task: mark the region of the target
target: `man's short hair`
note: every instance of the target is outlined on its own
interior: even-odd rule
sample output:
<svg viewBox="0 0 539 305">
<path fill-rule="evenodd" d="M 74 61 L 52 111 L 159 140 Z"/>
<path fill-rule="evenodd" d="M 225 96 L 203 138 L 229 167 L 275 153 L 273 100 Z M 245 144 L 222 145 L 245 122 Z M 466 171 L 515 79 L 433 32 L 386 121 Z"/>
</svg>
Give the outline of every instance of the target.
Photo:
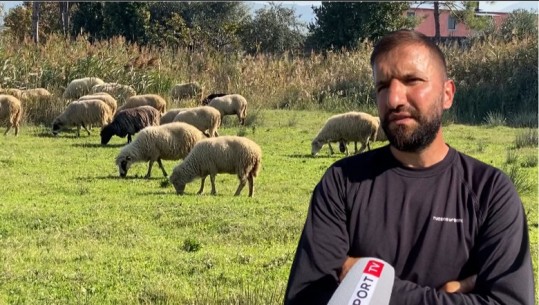
<svg viewBox="0 0 539 305">
<path fill-rule="evenodd" d="M 382 55 L 387 53 L 395 48 L 403 45 L 418 44 L 426 47 L 430 52 L 434 59 L 438 61 L 443 69 L 444 77 L 447 77 L 447 68 L 445 56 L 439 47 L 427 36 L 417 31 L 402 29 L 390 33 L 384 36 L 375 44 L 370 60 L 371 66 L 373 66 L 377 58 Z"/>
</svg>

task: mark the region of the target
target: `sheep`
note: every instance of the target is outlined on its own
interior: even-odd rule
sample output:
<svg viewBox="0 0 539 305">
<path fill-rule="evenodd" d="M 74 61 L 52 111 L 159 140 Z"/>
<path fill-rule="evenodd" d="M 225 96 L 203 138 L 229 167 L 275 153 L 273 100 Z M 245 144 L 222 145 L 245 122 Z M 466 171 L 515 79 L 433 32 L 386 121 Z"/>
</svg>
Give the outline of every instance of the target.
<svg viewBox="0 0 539 305">
<path fill-rule="evenodd" d="M 86 126 L 90 124 L 99 124 L 103 126 L 111 122 L 113 115 L 109 106 L 101 100 L 96 99 L 94 100 L 72 101 L 61 114 L 54 119 L 52 126 L 52 132 L 56 137 L 60 131 L 65 127 L 73 125 L 77 126 L 77 137 L 80 137 L 80 127 L 82 126 L 90 136 L 90 132 Z"/>
<path fill-rule="evenodd" d="M 92 93 L 105 92 L 109 94 L 118 100 L 124 101 L 130 97 L 136 95 L 136 91 L 133 87 L 116 83 L 106 83 L 102 84 L 99 84 L 92 87 L 91 92 Z"/>
<path fill-rule="evenodd" d="M 138 106 L 140 107 L 126 109 L 121 111 L 116 115 L 111 123 L 103 127 L 100 134 L 101 138 L 101 144 L 104 145 L 108 144 L 113 135 L 116 135 L 123 138 L 127 135 L 128 139 L 127 143 L 131 143 L 133 135 L 142 129 L 148 126 L 155 126 L 159 125 L 159 121 L 161 114 L 158 110 L 150 106 Z"/>
<path fill-rule="evenodd" d="M 102 79 L 95 77 L 86 77 L 79 79 L 75 79 L 70 82 L 66 88 L 63 94 L 63 98 L 67 100 L 74 100 L 80 97 L 89 93 L 93 86 L 105 83 Z"/>
<path fill-rule="evenodd" d="M 111 109 L 112 113 L 115 114 L 118 108 L 116 99 L 112 96 L 109 94 L 105 92 L 101 92 L 92 94 L 88 95 L 84 95 L 77 100 L 88 100 L 97 99 L 101 100 L 107 104 Z"/>
<path fill-rule="evenodd" d="M 14 88 L 6 88 L 4 89 L 0 89 L 0 94 L 7 95 L 11 95 L 15 97 L 20 100 L 21 99 L 23 94 L 23 90 Z"/>
<path fill-rule="evenodd" d="M 201 101 L 201 105 L 207 105 L 213 98 L 220 97 L 227 95 L 229 94 L 223 93 L 214 93 L 209 95 Z"/>
<path fill-rule="evenodd" d="M 193 98 L 198 96 L 202 97 L 202 87 L 196 82 L 192 82 L 188 83 L 183 83 L 174 85 L 171 90 L 170 93 L 172 100 L 179 100 Z"/>
<path fill-rule="evenodd" d="M 21 90 L 21 98 L 25 100 L 32 99 L 39 99 L 48 98 L 52 97 L 52 95 L 47 89 L 43 88 L 35 88 L 31 89 Z"/>
<path fill-rule="evenodd" d="M 178 195 L 183 195 L 186 184 L 198 177 L 202 177 L 200 189 L 197 194 L 203 193 L 205 179 L 209 174 L 212 187 L 211 195 L 216 195 L 215 182 L 215 178 L 218 173 L 223 173 L 236 174 L 240 181 L 239 185 L 234 195 L 239 196 L 247 181 L 249 186 L 249 197 L 253 197 L 254 189 L 254 178 L 257 176 L 261 166 L 262 150 L 255 142 L 245 137 L 233 136 L 221 136 L 223 137 L 205 139 L 197 143 L 183 161 L 174 168 L 169 180 L 173 185 Z"/>
<path fill-rule="evenodd" d="M 208 131 L 207 136 L 210 137 L 217 137 L 218 135 L 217 129 L 218 129 L 221 123 L 221 116 L 218 110 L 212 107 L 206 106 L 200 106 L 198 107 L 190 108 L 183 111 L 177 114 L 173 121 L 184 122 L 192 125 L 199 129 L 200 131 L 204 132 Z"/>
<path fill-rule="evenodd" d="M 367 146 L 370 149 L 369 141 L 376 138 L 376 134 L 379 126 L 379 118 L 374 117 L 369 114 L 361 112 L 346 112 L 348 113 L 338 114 L 330 117 L 326 122 L 312 142 L 312 155 L 316 156 L 324 144 L 327 143 L 331 154 L 334 153 L 330 143 L 344 141 L 345 143 L 348 141 L 354 141 L 362 143 L 361 144 L 360 154 Z M 347 153 L 347 149 L 345 145 L 345 150 Z M 356 153 L 358 152 L 356 147 Z"/>
<path fill-rule="evenodd" d="M 116 159 L 116 165 L 118 166 L 120 177 L 125 177 L 132 163 L 149 161 L 148 171 L 144 178 L 150 178 L 153 164 L 156 160 L 164 176 L 168 176 L 162 164 L 161 160 L 177 160 L 185 158 L 197 142 L 205 138 L 204 134 L 199 130 L 193 126 L 186 123 L 178 122 L 173 122 L 168 124 L 156 126 L 150 126 L 141 130 L 138 135 L 133 141 L 122 148 Z"/>
<path fill-rule="evenodd" d="M 169 123 L 173 121 L 177 114 L 191 108 L 174 108 L 176 109 L 172 109 L 168 110 L 162 117 L 161 115 L 160 124 L 161 125 Z"/>
<path fill-rule="evenodd" d="M 166 103 L 165 99 L 158 95 L 154 94 L 146 94 L 142 95 L 136 95 L 129 98 L 126 101 L 122 106 L 117 109 L 118 112 L 125 109 L 148 105 L 154 107 L 162 113 L 166 113 Z"/>
<path fill-rule="evenodd" d="M 241 125 L 244 125 L 245 121 L 247 105 L 246 99 L 242 96 L 238 94 L 232 94 L 214 98 L 207 105 L 218 109 L 221 114 L 221 118 L 225 115 L 236 114 L 238 118 Z"/>
<path fill-rule="evenodd" d="M 21 120 L 22 114 L 22 108 L 21 101 L 17 98 L 11 95 L 3 94 L 0 97 L 0 120 L 7 120 L 7 128 L 4 134 L 5 137 L 11 128 L 14 127 L 15 131 L 15 136 L 17 136 L 19 131 L 19 125 Z"/>
<path fill-rule="evenodd" d="M 387 136 L 386 136 L 384 131 L 380 124 L 380 119 L 379 117 L 375 117 L 378 123 L 378 126 L 375 139 L 371 141 L 387 141 Z M 347 153 L 347 141 L 341 140 L 339 142 L 339 148 L 341 153 Z M 357 153 L 357 141 L 354 142 L 355 146 L 355 150 Z M 370 146 L 369 149 L 370 151 Z"/>
</svg>

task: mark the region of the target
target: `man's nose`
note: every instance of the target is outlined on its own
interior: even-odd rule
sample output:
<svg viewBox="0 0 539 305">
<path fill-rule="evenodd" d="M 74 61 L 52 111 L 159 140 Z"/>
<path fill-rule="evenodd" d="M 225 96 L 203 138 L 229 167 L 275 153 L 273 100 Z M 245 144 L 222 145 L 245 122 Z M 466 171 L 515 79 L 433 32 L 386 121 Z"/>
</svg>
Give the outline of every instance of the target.
<svg viewBox="0 0 539 305">
<path fill-rule="evenodd" d="M 404 84 L 398 80 L 395 79 L 390 82 L 388 89 L 388 92 L 386 102 L 387 107 L 390 109 L 396 109 L 402 106 L 406 103 L 406 88 Z"/>
</svg>

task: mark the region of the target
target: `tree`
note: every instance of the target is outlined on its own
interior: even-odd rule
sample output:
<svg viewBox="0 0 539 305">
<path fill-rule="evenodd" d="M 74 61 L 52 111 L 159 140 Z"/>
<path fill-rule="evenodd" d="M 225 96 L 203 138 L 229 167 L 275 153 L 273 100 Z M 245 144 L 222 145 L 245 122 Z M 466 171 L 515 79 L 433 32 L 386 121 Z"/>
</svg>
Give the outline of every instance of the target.
<svg viewBox="0 0 539 305">
<path fill-rule="evenodd" d="M 508 17 L 504 21 L 501 26 L 500 31 L 503 39 L 508 40 L 515 38 L 519 39 L 528 38 L 537 38 L 538 34 L 538 26 L 537 15 L 536 13 L 527 11 L 523 9 L 518 9 L 510 13 Z"/>
<path fill-rule="evenodd" d="M 40 5 L 41 3 L 37 1 L 34 1 L 32 7 L 32 34 L 33 40 L 37 45 L 39 42 L 39 13 Z"/>
<path fill-rule="evenodd" d="M 24 5 L 20 5 L 11 9 L 9 13 L 5 16 L 4 20 L 4 24 L 7 28 L 6 33 L 10 36 L 17 39 L 19 41 L 23 41 L 27 37 L 31 37 L 31 9 Z"/>
<path fill-rule="evenodd" d="M 264 8 L 256 11 L 254 19 L 247 21 L 240 31 L 241 38 L 244 49 L 251 54 L 259 52 L 280 54 L 288 50 L 298 50 L 303 44 L 305 37 L 301 30 L 305 25 L 299 21 L 295 15 L 294 10 L 270 3 L 269 8 Z"/>
<path fill-rule="evenodd" d="M 121 36 L 125 37 L 127 41 L 143 44 L 147 41 L 146 32 L 149 26 L 150 14 L 147 2 L 105 2 L 103 9 L 103 33 L 105 34 L 105 38 L 110 38 L 114 36 Z"/>
<path fill-rule="evenodd" d="M 320 7 L 313 7 L 316 16 L 315 23 L 309 25 L 309 34 L 307 45 L 312 48 L 319 49 L 326 49 L 332 47 L 336 48 L 347 47 L 345 48 L 355 47 L 358 41 L 366 39 L 376 39 L 392 31 L 402 28 L 406 28 L 413 29 L 416 24 L 415 20 L 406 17 L 404 13 L 409 7 L 409 2 L 322 2 Z"/>
<path fill-rule="evenodd" d="M 95 39 L 99 39 L 103 38 L 105 34 L 103 30 L 104 17 L 103 16 L 103 2 L 79 2 L 71 5 L 75 7 L 72 18 L 71 36 L 75 37 L 80 34 L 85 33 L 89 35 L 89 39 L 92 41 Z"/>
</svg>

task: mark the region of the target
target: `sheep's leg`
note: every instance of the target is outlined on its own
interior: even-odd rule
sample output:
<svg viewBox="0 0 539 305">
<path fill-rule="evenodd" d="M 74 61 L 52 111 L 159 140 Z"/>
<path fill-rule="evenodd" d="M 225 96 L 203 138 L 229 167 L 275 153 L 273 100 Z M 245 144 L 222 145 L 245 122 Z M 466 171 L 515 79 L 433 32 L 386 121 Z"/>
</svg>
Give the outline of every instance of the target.
<svg viewBox="0 0 539 305">
<path fill-rule="evenodd" d="M 19 132 L 19 124 L 15 124 L 14 129 L 15 127 L 15 136 L 17 136 Z"/>
<path fill-rule="evenodd" d="M 249 197 L 253 197 L 254 193 L 254 177 L 251 175 L 248 176 L 249 193 Z"/>
<path fill-rule="evenodd" d="M 201 178 L 201 183 L 199 191 L 197 193 L 198 195 L 202 194 L 202 193 L 204 189 L 205 180 L 207 176 L 205 176 Z"/>
<path fill-rule="evenodd" d="M 151 176 L 151 172 L 153 165 L 154 161 L 152 160 L 150 160 L 148 166 L 148 171 L 144 178 L 149 179 Z"/>
<path fill-rule="evenodd" d="M 234 195 L 235 196 L 239 196 L 246 183 L 246 179 L 241 179 L 241 177 L 239 177 L 240 182 L 236 191 Z M 249 190 L 250 188 L 249 194 L 251 194 L 251 185 L 249 182 Z"/>
<path fill-rule="evenodd" d="M 76 137 L 80 137 L 80 132 L 81 126 L 79 125 L 77 125 L 77 128 Z"/>
<path fill-rule="evenodd" d="M 127 143 L 131 143 L 132 140 L 131 135 L 132 134 L 128 134 L 128 139 Z"/>
<path fill-rule="evenodd" d="M 7 135 L 7 134 L 11 128 L 12 126 L 11 122 L 10 124 L 8 124 L 7 128 L 4 134 L 4 136 Z M 18 132 L 18 128 L 16 126 L 16 133 Z"/>
<path fill-rule="evenodd" d="M 216 174 L 210 174 L 210 179 L 212 188 L 211 195 L 217 195 L 215 184 L 215 180 Z"/>
<path fill-rule="evenodd" d="M 357 141 L 354 141 L 355 148 L 355 152 L 353 153 L 357 154 L 358 150 L 357 143 Z"/>
<path fill-rule="evenodd" d="M 358 153 L 362 153 L 365 149 L 367 145 L 365 143 L 361 143 L 361 147 Z"/>
<path fill-rule="evenodd" d="M 217 128 L 214 132 L 214 137 L 218 137 L 219 135 L 217 131 Z"/>
<path fill-rule="evenodd" d="M 330 142 L 328 142 L 328 145 L 330 150 L 330 154 L 333 155 L 334 153 L 333 149 Z"/>
<path fill-rule="evenodd" d="M 91 134 L 89 130 L 88 130 L 84 123 L 82 123 L 82 127 L 87 131 L 89 137 Z M 79 129 L 80 131 L 80 126 Z M 79 135 L 80 137 L 80 132 Z"/>
<path fill-rule="evenodd" d="M 160 167 L 165 178 L 167 177 L 167 174 L 160 158 L 157 159 L 157 160 L 159 167 Z"/>
</svg>

